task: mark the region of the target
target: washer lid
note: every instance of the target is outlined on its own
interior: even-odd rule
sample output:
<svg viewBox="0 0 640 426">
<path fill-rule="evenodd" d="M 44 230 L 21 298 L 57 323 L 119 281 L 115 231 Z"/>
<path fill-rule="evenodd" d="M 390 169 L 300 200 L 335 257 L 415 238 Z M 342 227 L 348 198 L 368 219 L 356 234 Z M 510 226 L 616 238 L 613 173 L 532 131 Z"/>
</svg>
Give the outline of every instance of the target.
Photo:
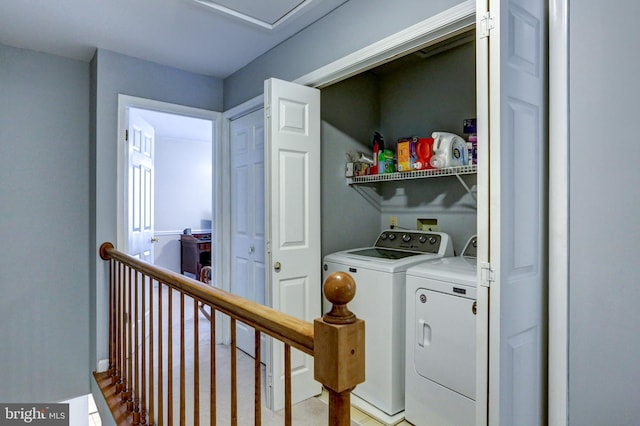
<svg viewBox="0 0 640 426">
<path fill-rule="evenodd" d="M 429 260 L 438 258 L 439 254 L 417 254 L 413 253 L 407 257 L 399 258 L 365 256 L 353 253 L 354 251 L 376 249 L 374 247 L 351 250 L 347 250 L 326 255 L 324 258 L 324 263 L 334 263 L 343 265 L 347 267 L 363 268 L 388 273 L 403 273 L 403 277 L 408 268 L 415 266 Z"/>
<path fill-rule="evenodd" d="M 423 255 L 424 253 L 420 252 L 416 252 L 397 250 L 372 247 L 373 248 L 368 248 L 353 250 L 346 252 L 351 255 L 355 255 L 375 258 L 380 259 L 396 260 L 418 255 Z"/>
<path fill-rule="evenodd" d="M 412 276 L 420 278 L 426 278 L 439 280 L 461 285 L 471 286 L 476 287 L 477 259 L 470 257 L 457 256 L 455 257 L 447 257 L 430 260 L 419 264 L 412 267 L 407 270 L 407 276 Z"/>
</svg>

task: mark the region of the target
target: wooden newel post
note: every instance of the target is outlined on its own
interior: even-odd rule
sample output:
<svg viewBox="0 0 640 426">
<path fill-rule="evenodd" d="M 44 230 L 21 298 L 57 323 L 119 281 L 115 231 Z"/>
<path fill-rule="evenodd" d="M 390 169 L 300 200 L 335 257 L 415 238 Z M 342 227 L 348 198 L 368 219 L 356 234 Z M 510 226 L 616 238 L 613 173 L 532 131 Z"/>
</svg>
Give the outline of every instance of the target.
<svg viewBox="0 0 640 426">
<path fill-rule="evenodd" d="M 325 314 L 323 318 L 314 320 L 314 350 L 315 366 L 314 375 L 316 380 L 323 384 L 329 394 L 329 418 L 328 424 L 334 426 L 349 426 L 351 422 L 350 417 L 350 393 L 356 385 L 365 381 L 365 323 L 348 310 L 347 305 L 355 296 L 356 288 L 355 282 L 349 274 L 344 272 L 335 272 L 328 277 L 324 284 L 324 292 L 326 297 L 333 305 L 331 311 Z"/>
<path fill-rule="evenodd" d="M 107 260 L 111 259 L 111 257 L 108 252 L 108 250 L 110 250 L 114 248 L 113 244 L 109 242 L 106 242 L 102 243 L 99 249 L 99 254 L 102 260 Z"/>
</svg>

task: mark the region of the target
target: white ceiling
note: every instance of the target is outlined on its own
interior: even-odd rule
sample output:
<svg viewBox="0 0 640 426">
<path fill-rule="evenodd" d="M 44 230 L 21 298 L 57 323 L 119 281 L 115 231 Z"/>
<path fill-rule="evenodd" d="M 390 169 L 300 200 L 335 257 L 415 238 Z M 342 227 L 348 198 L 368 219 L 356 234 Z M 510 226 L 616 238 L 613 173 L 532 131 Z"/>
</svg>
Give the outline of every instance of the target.
<svg viewBox="0 0 640 426">
<path fill-rule="evenodd" d="M 100 0 L 0 0 L 0 43 L 90 62 L 96 47 L 196 73 L 224 78 L 326 14 L 348 0 Z"/>
<path fill-rule="evenodd" d="M 207 142 L 211 143 L 212 139 L 212 124 L 211 120 L 195 118 L 181 115 L 150 110 L 136 109 L 143 118 L 154 128 L 156 137 L 175 140 Z"/>
<path fill-rule="evenodd" d="M 320 3 L 316 0 L 271 0 L 267 1 L 245 0 L 194 0 L 194 1 L 213 8 L 220 12 L 227 14 L 268 29 L 272 29 L 296 16 L 299 12 L 311 10 L 311 6 L 316 6 Z"/>
</svg>

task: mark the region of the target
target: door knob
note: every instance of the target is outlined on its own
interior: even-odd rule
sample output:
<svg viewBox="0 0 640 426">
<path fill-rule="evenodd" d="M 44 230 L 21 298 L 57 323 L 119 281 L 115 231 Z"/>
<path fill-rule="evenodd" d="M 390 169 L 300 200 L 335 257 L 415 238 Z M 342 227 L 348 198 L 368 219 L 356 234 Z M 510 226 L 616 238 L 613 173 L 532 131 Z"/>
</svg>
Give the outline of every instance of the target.
<svg viewBox="0 0 640 426">
<path fill-rule="evenodd" d="M 279 262 L 275 262 L 274 266 L 274 270 L 277 272 L 279 272 L 281 269 L 281 263 Z"/>
<path fill-rule="evenodd" d="M 151 240 L 152 243 L 156 243 L 160 240 L 158 238 L 154 237 L 152 237 Z"/>
<path fill-rule="evenodd" d="M 248 249 L 248 253 L 251 254 L 255 251 L 255 250 L 254 246 L 250 246 Z"/>
</svg>

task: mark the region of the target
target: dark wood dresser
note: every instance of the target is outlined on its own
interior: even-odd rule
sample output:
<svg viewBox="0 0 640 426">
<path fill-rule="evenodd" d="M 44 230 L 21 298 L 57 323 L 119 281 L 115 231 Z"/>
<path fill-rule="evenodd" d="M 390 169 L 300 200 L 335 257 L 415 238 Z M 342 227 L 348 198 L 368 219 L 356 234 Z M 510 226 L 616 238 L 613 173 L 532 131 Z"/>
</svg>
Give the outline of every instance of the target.
<svg viewBox="0 0 640 426">
<path fill-rule="evenodd" d="M 196 279 L 199 279 L 200 275 L 200 271 L 203 266 L 211 266 L 211 233 L 204 233 L 202 234 L 192 234 L 188 235 L 184 234 L 181 235 L 181 273 L 184 274 L 186 272 L 194 274 Z"/>
</svg>

